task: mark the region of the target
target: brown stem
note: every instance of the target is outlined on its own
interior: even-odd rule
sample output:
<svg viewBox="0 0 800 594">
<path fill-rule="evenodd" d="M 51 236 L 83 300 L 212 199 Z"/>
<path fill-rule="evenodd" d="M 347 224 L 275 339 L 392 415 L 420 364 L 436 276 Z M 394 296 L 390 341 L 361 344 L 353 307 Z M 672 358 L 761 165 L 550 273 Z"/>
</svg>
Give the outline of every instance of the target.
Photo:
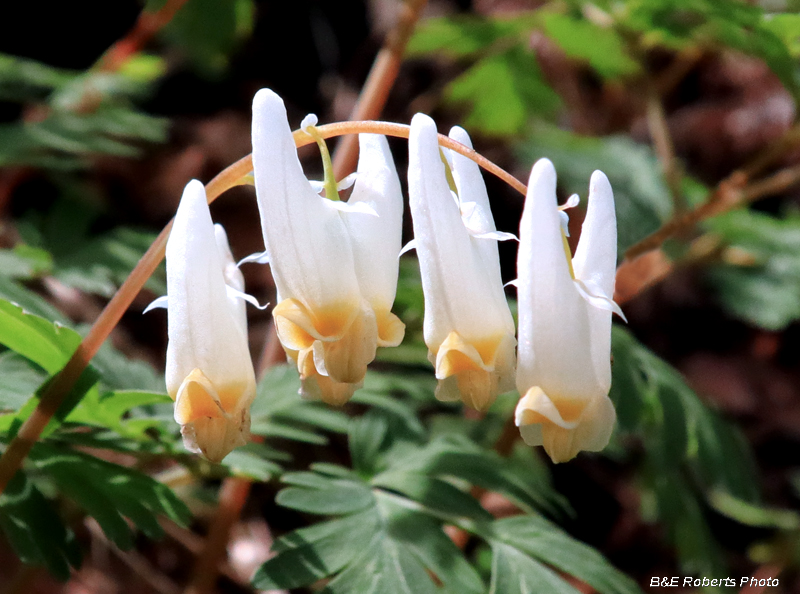
<svg viewBox="0 0 800 594">
<path fill-rule="evenodd" d="M 225 557 L 230 531 L 239 518 L 250 491 L 251 480 L 240 477 L 228 477 L 223 482 L 219 497 L 219 504 L 203 548 L 197 559 L 191 581 L 185 591 L 186 594 L 210 594 L 214 589 L 218 575 L 220 563 Z"/>
<path fill-rule="evenodd" d="M 163 7 L 155 12 L 143 11 L 132 28 L 127 34 L 112 45 L 100 58 L 95 65 L 96 69 L 105 72 L 117 71 L 131 56 L 141 50 L 152 38 L 157 32 L 170 22 L 181 7 L 185 4 L 188 0 L 167 0 Z"/>
<path fill-rule="evenodd" d="M 349 120 L 375 120 L 379 117 L 388 99 L 389 94 L 398 76 L 406 46 L 412 34 L 417 21 L 428 0 L 407 0 L 403 4 L 395 28 L 387 35 L 383 47 L 377 55 L 358 100 L 350 116 Z M 357 136 L 349 135 L 342 138 L 334 154 L 333 166 L 336 179 L 341 179 L 356 169 L 357 157 Z"/>
<path fill-rule="evenodd" d="M 676 214 L 685 211 L 685 201 L 681 190 L 682 178 L 682 172 L 675 155 L 674 148 L 661 99 L 653 83 L 648 84 L 647 110 L 646 108 L 648 126 L 661 167 L 665 179 L 672 198 Z"/>
</svg>

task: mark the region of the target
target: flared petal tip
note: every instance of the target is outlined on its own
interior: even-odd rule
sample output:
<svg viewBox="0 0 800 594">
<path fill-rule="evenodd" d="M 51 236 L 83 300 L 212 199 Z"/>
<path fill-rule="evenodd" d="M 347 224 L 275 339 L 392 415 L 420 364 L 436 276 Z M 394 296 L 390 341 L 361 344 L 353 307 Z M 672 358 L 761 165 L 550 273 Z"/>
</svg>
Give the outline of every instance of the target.
<svg viewBox="0 0 800 594">
<path fill-rule="evenodd" d="M 590 193 L 594 194 L 597 192 L 607 194 L 611 194 L 612 190 L 610 182 L 605 174 L 599 170 L 595 170 L 590 179 Z"/>
<path fill-rule="evenodd" d="M 203 417 L 181 426 L 181 432 L 186 449 L 192 452 L 201 454 L 210 461 L 216 463 L 220 462 L 235 448 L 246 445 L 249 440 L 250 417 L 248 409 L 244 409 L 237 416 L 215 417 Z"/>
<path fill-rule="evenodd" d="M 519 427 L 521 435 L 526 444 L 533 446 L 542 445 L 554 463 L 566 462 L 573 458 L 581 451 L 600 451 L 608 444 L 616 418 L 616 414 L 613 405 L 607 396 L 598 397 L 585 404 L 577 402 L 568 401 L 557 403 L 550 399 L 541 388 L 536 386 L 529 389 L 520 400 L 515 411 L 515 424 Z"/>
</svg>

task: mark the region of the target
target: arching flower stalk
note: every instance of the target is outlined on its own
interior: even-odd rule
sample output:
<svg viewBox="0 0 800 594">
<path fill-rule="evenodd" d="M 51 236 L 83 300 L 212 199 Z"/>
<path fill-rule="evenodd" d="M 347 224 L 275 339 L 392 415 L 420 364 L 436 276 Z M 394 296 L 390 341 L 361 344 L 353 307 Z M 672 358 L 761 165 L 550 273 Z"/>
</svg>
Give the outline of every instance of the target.
<svg viewBox="0 0 800 594">
<path fill-rule="evenodd" d="M 306 178 L 299 161 L 283 102 L 272 90 L 262 89 L 253 100 L 253 167 L 265 245 L 278 293 L 278 304 L 273 311 L 278 336 L 289 358 L 297 365 L 304 395 L 338 405 L 345 403 L 363 382 L 367 366 L 374 358 L 377 346 L 395 346 L 402 341 L 405 326 L 390 311 L 395 296 L 402 215 L 402 194 L 386 140 L 382 136 L 360 135 L 360 155 L 355 184 L 349 203 L 338 201 L 338 190 L 328 158 L 326 162 L 325 198 Z M 324 148 L 324 141 L 315 131 L 314 125 L 306 120 L 304 127 Z"/>
<path fill-rule="evenodd" d="M 519 342 L 517 374 L 517 387 L 522 397 L 516 409 L 515 420 L 525 442 L 531 445 L 542 445 L 554 462 L 568 461 L 581 450 L 598 451 L 608 443 L 616 417 L 613 405 L 608 397 L 611 381 L 610 349 L 612 312 L 623 313 L 613 301 L 616 261 L 616 222 L 612 189 L 605 175 L 596 170 L 591 178 L 587 213 L 574 259 L 569 251 L 556 198 L 556 173 L 550 160 L 542 159 L 533 166 L 521 222 L 518 261 Z"/>
<path fill-rule="evenodd" d="M 412 120 L 409 141 L 409 197 L 425 301 L 424 337 L 438 380 L 436 395 L 441 400 L 463 400 L 465 404 L 479 410 L 488 408 L 498 394 L 514 388 L 514 324 L 503 289 L 496 240 L 510 237 L 495 230 L 485 186 L 476 164 L 462 156 L 439 148 L 435 123 L 427 115 L 417 114 Z M 468 135 L 461 128 L 454 128 L 450 135 L 454 140 L 471 147 Z"/>
</svg>

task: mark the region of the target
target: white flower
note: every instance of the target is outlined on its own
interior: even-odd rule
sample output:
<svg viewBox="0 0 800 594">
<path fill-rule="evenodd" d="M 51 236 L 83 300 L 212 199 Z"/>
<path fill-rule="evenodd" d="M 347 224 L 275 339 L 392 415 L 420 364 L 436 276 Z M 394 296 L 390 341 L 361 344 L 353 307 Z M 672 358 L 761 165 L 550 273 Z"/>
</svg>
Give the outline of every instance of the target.
<svg viewBox="0 0 800 594">
<path fill-rule="evenodd" d="M 418 114 L 412 119 L 409 140 L 409 197 L 425 302 L 424 337 L 438 380 L 436 395 L 441 400 L 463 400 L 465 404 L 480 410 L 488 408 L 498 394 L 513 389 L 514 373 L 514 326 L 502 284 L 496 239 L 507 237 L 496 232 L 484 183 L 477 165 L 462 155 L 439 149 L 435 123 L 426 115 Z M 449 135 L 455 140 L 471 147 L 468 135 L 461 128 L 454 128 Z M 453 188 L 448 184 L 447 170 L 452 172 Z M 449 158 L 453 166 L 443 164 L 443 157 Z"/>
<path fill-rule="evenodd" d="M 175 419 L 181 426 L 185 446 L 191 451 L 200 452 L 212 461 L 219 461 L 234 448 L 248 443 L 250 422 L 249 407 L 255 395 L 256 385 L 247 339 L 245 304 L 242 298 L 243 280 L 233 261 L 224 231 L 221 226 L 213 227 L 203 185 L 194 179 L 185 187 L 166 248 L 167 271 L 168 345 L 167 349 L 166 380 L 168 393 L 175 402 Z"/>
<path fill-rule="evenodd" d="M 320 196 L 305 176 L 298 158 L 283 102 L 272 90 L 264 89 L 256 94 L 253 105 L 253 159 L 256 188 L 265 244 L 278 292 L 278 304 L 273 311 L 278 335 L 287 354 L 298 366 L 304 395 L 321 398 L 332 404 L 344 404 L 362 383 L 368 364 L 374 359 L 377 346 L 397 345 L 402 340 L 404 325 L 390 312 L 396 289 L 402 210 L 402 195 L 386 140 L 383 136 L 361 135 L 359 166 L 351 200 L 346 203 Z"/>
<path fill-rule="evenodd" d="M 543 446 L 554 462 L 568 461 L 581 450 L 598 451 L 608 443 L 616 416 L 608 394 L 611 382 L 610 349 L 612 311 L 621 312 L 611 299 L 614 291 L 616 259 L 616 222 L 612 189 L 605 175 L 596 170 L 591 179 L 587 212 L 576 253 L 572 259 L 562 228 L 556 196 L 556 173 L 550 160 L 542 159 L 535 164 L 531 173 L 520 230 L 518 266 L 519 341 L 517 375 L 517 387 L 522 397 L 516 409 L 516 423 L 526 444 Z"/>
</svg>

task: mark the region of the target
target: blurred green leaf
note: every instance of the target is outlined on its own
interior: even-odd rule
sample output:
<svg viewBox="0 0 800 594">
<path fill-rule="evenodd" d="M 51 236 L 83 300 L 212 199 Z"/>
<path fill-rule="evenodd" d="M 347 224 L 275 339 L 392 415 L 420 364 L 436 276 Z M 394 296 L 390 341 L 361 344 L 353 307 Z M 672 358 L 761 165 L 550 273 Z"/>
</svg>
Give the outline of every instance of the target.
<svg viewBox="0 0 800 594">
<path fill-rule="evenodd" d="M 523 47 L 513 47 L 500 53 L 482 58 L 449 84 L 445 92 L 446 101 L 453 103 L 466 103 L 470 104 L 463 125 L 471 130 L 489 135 L 512 135 L 521 133 L 534 114 L 545 115 L 552 114 L 560 103 L 559 97 L 543 79 L 534 54 Z"/>
<path fill-rule="evenodd" d="M 79 504 L 88 514 L 95 518 L 108 538 L 121 548 L 129 548 L 133 543 L 132 531 L 123 517 L 129 518 L 135 526 L 150 538 L 159 538 L 163 533 L 156 516 L 161 514 L 185 527 L 192 516 L 187 507 L 168 487 L 137 471 L 103 461 L 85 454 L 56 447 L 40 442 L 33 447 L 29 459 L 33 467 L 50 478 L 62 492 Z"/>
<path fill-rule="evenodd" d="M 77 72 L 52 67 L 34 60 L 0 53 L 0 100 L 25 102 L 44 99 L 53 90 L 66 84 L 77 76 Z"/>
<path fill-rule="evenodd" d="M 505 518 L 493 522 L 493 538 L 510 545 L 544 563 L 579 579 L 589 585 L 601 594 L 641 594 L 641 591 L 634 581 L 611 565 L 603 556 L 594 549 L 570 537 L 556 526 L 541 517 L 530 515 Z"/>
<path fill-rule="evenodd" d="M 676 49 L 695 44 L 716 49 L 735 50 L 763 59 L 784 84 L 789 91 L 796 94 L 798 90 L 797 65 L 782 35 L 777 35 L 761 7 L 738 0 L 660 0 L 656 2 L 648 0 L 628 0 L 624 10 L 617 12 L 618 24 L 629 30 L 634 30 L 640 33 L 644 45 L 648 47 L 659 46 Z"/>
<path fill-rule="evenodd" d="M 533 592 L 542 591 L 559 594 L 579 594 L 579 591 L 565 581 L 550 569 L 514 547 L 495 540 L 492 543 L 492 572 L 489 594 L 528 594 Z"/>
<path fill-rule="evenodd" d="M 547 35 L 560 46 L 568 56 L 585 61 L 604 78 L 615 78 L 637 74 L 641 69 L 640 65 L 629 55 L 622 38 L 615 30 L 602 27 L 588 20 L 554 12 L 548 12 L 543 15 L 544 29 Z"/>
<path fill-rule="evenodd" d="M 328 439 L 319 430 L 340 433 L 347 433 L 349 418 L 341 411 L 332 409 L 323 403 L 304 400 L 298 395 L 300 384 L 296 369 L 291 366 L 279 365 L 269 370 L 259 384 L 256 399 L 251 408 L 251 429 L 252 433 L 269 437 L 277 437 L 321 445 L 327 443 Z"/>
<path fill-rule="evenodd" d="M 285 473 L 281 480 L 293 486 L 281 490 L 276 498 L 276 502 L 280 505 L 301 511 L 322 515 L 332 515 L 353 513 L 374 505 L 374 498 L 369 488 L 361 482 L 352 480 L 323 477 L 318 474 L 309 472 Z"/>
<path fill-rule="evenodd" d="M 713 218 L 705 223 L 706 228 L 721 239 L 722 243 L 732 247 L 735 252 L 726 252 L 737 257 L 711 267 L 708 278 L 722 304 L 728 311 L 750 323 L 771 330 L 780 330 L 800 317 L 800 215 L 794 214 L 782 219 L 750 210 L 738 210 Z"/>
<path fill-rule="evenodd" d="M 453 57 L 466 57 L 481 53 L 494 43 L 510 36 L 518 35 L 533 26 L 536 17 L 532 14 L 519 13 L 512 19 L 488 19 L 465 16 L 432 18 L 421 21 L 415 29 L 406 49 L 407 54 L 412 57 L 434 53 L 440 53 Z"/>
<path fill-rule="evenodd" d="M 77 236 L 71 239 L 75 247 L 71 250 L 60 253 L 56 252 L 54 276 L 69 286 L 88 292 L 110 297 L 128 276 L 155 238 L 155 233 L 124 227 L 118 227 L 100 236 L 92 238 Z M 146 282 L 146 287 L 156 294 L 166 294 L 165 274 L 162 267 Z"/>
<path fill-rule="evenodd" d="M 208 74 L 217 73 L 227 66 L 229 57 L 242 41 L 252 33 L 254 22 L 253 18 L 255 8 L 252 0 L 189 0 L 176 15 L 164 30 L 165 36 L 184 49 L 198 69 Z"/>
<path fill-rule="evenodd" d="M 19 284 L 5 277 L 0 276 L 0 298 L 13 303 L 22 308 L 26 312 L 53 321 L 62 325 L 69 325 L 69 320 L 57 309 L 48 303 L 43 297 Z"/>
<path fill-rule="evenodd" d="M 274 460 L 275 458 L 284 459 L 288 458 L 266 445 L 252 442 L 231 452 L 224 458 L 222 464 L 228 468 L 233 476 L 243 476 L 255 481 L 265 482 L 281 474 L 282 469 Z"/>
<path fill-rule="evenodd" d="M 520 157 L 530 164 L 543 157 L 549 158 L 554 164 L 559 177 L 560 185 L 568 194 L 576 193 L 586 195 L 591 174 L 595 170 L 601 170 L 607 175 L 614 191 L 618 233 L 618 255 L 622 256 L 626 249 L 659 228 L 672 215 L 672 199 L 663 178 L 659 164 L 650 147 L 638 144 L 627 137 L 584 137 L 544 124 L 536 124 L 529 137 L 520 148 Z"/>
<path fill-rule="evenodd" d="M 20 355 L 11 351 L 0 353 L 0 376 L 2 380 L 0 384 L 0 412 L 15 412 L 21 408 L 35 391 L 45 381 L 46 376 L 41 370 L 37 369 L 26 359 Z"/>
<path fill-rule="evenodd" d="M 0 276 L 17 279 L 29 279 L 37 277 L 50 271 L 52 267 L 52 257 L 47 251 L 22 244 L 19 244 L 12 249 L 0 249 Z"/>
<path fill-rule="evenodd" d="M 50 504 L 22 471 L 18 471 L 0 496 L 0 526 L 8 541 L 23 563 L 34 565 L 44 565 L 53 576 L 65 582 L 70 576 L 70 566 L 77 569 L 81 562 L 81 552 L 73 533 L 66 528 Z"/>
</svg>

